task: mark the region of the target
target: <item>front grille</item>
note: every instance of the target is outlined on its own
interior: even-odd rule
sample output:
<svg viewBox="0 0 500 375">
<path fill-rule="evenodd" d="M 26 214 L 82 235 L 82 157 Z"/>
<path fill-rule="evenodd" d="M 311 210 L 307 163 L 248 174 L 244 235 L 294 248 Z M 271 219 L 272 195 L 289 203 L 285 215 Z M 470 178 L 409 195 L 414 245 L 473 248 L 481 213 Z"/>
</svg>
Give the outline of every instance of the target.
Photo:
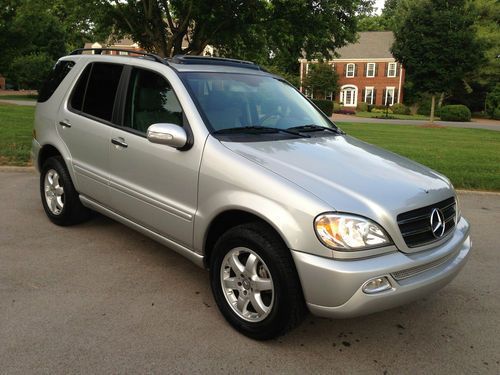
<svg viewBox="0 0 500 375">
<path fill-rule="evenodd" d="M 456 205 L 455 198 L 452 197 L 438 203 L 414 210 L 403 213 L 397 216 L 397 221 L 402 235 L 408 247 L 412 248 L 428 244 L 439 240 L 448 235 L 455 228 L 456 210 Z M 437 238 L 433 235 L 430 223 L 430 217 L 434 208 L 439 208 L 443 214 L 445 223 L 445 232 L 441 238 Z"/>
</svg>

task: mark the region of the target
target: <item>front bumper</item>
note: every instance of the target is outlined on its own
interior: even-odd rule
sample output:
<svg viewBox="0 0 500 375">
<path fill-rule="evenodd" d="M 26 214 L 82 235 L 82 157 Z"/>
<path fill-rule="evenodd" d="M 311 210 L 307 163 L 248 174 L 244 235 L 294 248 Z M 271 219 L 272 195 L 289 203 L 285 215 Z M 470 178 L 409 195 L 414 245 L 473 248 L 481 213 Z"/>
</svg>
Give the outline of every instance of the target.
<svg viewBox="0 0 500 375">
<path fill-rule="evenodd" d="M 292 251 L 293 256 L 301 282 L 305 298 L 309 309 L 314 315 L 326 317 L 345 318 L 368 314 L 398 306 L 419 298 L 439 289 L 447 284 L 455 277 L 466 262 L 471 248 L 471 240 L 469 235 L 470 225 L 465 219 L 461 218 L 452 237 L 445 243 L 431 250 L 410 254 L 395 252 L 380 256 L 361 260 L 337 260 L 324 258 L 302 252 Z M 388 290 L 374 294 L 366 294 L 361 288 L 367 281 L 378 277 L 387 277 L 393 287 Z"/>
</svg>

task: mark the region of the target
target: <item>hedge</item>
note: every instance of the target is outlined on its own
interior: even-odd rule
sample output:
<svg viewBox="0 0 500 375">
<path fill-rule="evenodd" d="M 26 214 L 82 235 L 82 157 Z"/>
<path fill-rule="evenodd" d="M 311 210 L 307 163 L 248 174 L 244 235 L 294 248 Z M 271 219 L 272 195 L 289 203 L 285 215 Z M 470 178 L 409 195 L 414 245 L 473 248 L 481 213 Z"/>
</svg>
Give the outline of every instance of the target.
<svg viewBox="0 0 500 375">
<path fill-rule="evenodd" d="M 332 116 L 333 112 L 333 101 L 327 100 L 312 99 L 312 102 L 318 107 L 328 116 Z"/>
<path fill-rule="evenodd" d="M 442 107 L 440 113 L 440 117 L 442 121 L 470 121 L 471 117 L 471 111 L 466 106 L 462 105 L 447 105 Z"/>
<path fill-rule="evenodd" d="M 391 107 L 392 111 L 394 114 L 403 115 L 409 115 L 410 113 L 410 108 L 409 108 L 405 105 L 401 103 L 396 103 Z"/>
<path fill-rule="evenodd" d="M 500 120 L 500 106 L 498 106 L 498 108 L 497 106 L 493 112 L 493 114 L 492 118 L 496 120 Z"/>
</svg>

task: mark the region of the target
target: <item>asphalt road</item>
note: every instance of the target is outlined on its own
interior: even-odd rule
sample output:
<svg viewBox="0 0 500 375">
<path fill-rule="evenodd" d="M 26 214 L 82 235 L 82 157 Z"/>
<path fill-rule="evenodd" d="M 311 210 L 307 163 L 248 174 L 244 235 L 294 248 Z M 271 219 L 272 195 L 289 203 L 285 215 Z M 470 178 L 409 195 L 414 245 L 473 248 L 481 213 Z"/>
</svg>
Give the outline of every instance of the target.
<svg viewBox="0 0 500 375">
<path fill-rule="evenodd" d="M 44 215 L 37 192 L 38 180 L 34 173 L 0 172 L 0 374 L 18 374 L 197 373 L 378 374 L 500 374 L 500 251 L 497 237 L 500 227 L 500 195 L 467 193 L 460 196 L 463 213 L 472 223 L 474 250 L 464 270 L 450 285 L 429 297 L 406 306 L 360 318 L 345 320 L 331 320 L 308 317 L 300 327 L 286 336 L 269 342 L 256 342 L 241 336 L 227 325 L 216 308 L 210 292 L 207 273 L 172 251 L 113 221 L 100 217 L 80 226 L 65 228 L 53 226 Z"/>
</svg>

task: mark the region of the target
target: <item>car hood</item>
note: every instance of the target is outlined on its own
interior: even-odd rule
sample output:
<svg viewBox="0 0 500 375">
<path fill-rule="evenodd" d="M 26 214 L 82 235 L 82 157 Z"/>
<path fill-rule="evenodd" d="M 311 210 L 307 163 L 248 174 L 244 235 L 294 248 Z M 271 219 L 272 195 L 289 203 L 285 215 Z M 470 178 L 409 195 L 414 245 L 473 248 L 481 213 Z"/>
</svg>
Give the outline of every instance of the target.
<svg viewBox="0 0 500 375">
<path fill-rule="evenodd" d="M 454 195 L 453 189 L 447 178 L 428 168 L 403 157 L 348 136 L 324 136 L 286 140 L 259 142 L 222 142 L 225 146 L 234 152 L 291 181 L 329 204 L 335 211 L 350 212 L 376 219 L 383 215 L 389 215 L 393 218 L 399 213 L 435 203 Z"/>
</svg>

